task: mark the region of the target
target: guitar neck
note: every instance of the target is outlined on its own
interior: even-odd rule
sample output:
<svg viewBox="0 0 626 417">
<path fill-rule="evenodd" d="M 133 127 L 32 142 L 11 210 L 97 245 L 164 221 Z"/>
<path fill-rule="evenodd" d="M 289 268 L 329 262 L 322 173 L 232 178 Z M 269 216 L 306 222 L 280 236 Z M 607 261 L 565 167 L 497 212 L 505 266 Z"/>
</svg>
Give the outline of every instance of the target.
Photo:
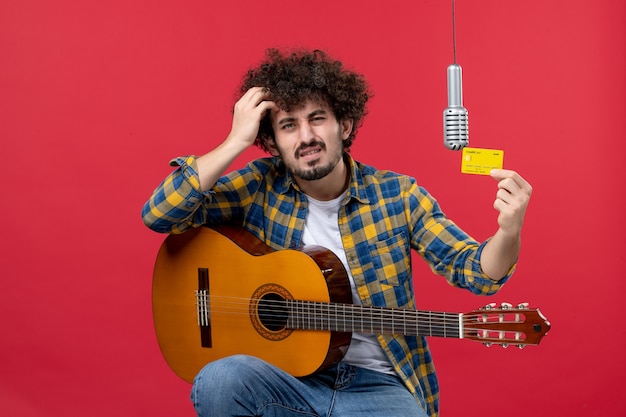
<svg viewBox="0 0 626 417">
<path fill-rule="evenodd" d="M 354 332 L 368 334 L 395 334 L 429 336 L 452 338 L 462 338 L 463 330 L 463 315 L 459 313 L 439 312 L 388 308 L 347 304 L 342 304 L 297 300 L 286 300 L 286 306 L 288 313 L 286 327 L 291 329 Z"/>
</svg>

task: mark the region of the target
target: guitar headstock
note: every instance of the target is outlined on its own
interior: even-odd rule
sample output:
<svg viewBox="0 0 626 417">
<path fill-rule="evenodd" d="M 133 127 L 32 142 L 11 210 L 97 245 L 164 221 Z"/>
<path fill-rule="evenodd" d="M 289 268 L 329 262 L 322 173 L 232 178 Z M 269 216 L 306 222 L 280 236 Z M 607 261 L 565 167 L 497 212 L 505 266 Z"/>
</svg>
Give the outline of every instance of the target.
<svg viewBox="0 0 626 417">
<path fill-rule="evenodd" d="M 483 343 L 488 346 L 496 344 L 506 347 L 512 345 L 521 348 L 527 345 L 538 345 L 541 340 L 549 331 L 551 325 L 538 309 L 529 309 L 527 303 L 523 303 L 515 307 L 507 303 L 502 303 L 500 307 L 496 307 L 495 303 L 491 303 L 480 309 L 463 314 L 463 337 Z"/>
</svg>

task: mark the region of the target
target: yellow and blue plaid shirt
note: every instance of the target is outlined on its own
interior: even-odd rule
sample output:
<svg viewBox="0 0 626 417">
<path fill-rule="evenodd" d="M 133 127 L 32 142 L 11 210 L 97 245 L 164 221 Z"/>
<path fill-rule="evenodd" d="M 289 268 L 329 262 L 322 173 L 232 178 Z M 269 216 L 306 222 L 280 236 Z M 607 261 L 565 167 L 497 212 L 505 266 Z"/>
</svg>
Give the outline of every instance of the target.
<svg viewBox="0 0 626 417">
<path fill-rule="evenodd" d="M 514 266 L 502 281 L 492 280 L 482 272 L 479 261 L 484 244 L 479 244 L 444 215 L 435 199 L 411 177 L 361 164 L 346 154 L 344 159 L 351 171 L 350 182 L 339 211 L 339 226 L 346 255 L 362 303 L 386 307 L 415 308 L 411 270 L 411 249 L 416 250 L 437 274 L 444 276 L 450 284 L 484 295 L 495 293 L 512 273 Z M 279 158 L 263 158 L 252 161 L 244 168 L 223 176 L 210 191 L 200 192 L 195 156 L 175 158 L 170 164 L 179 166 L 158 187 L 142 209 L 144 223 L 153 230 L 166 233 L 181 233 L 190 228 L 236 221 L 275 250 L 300 247 L 307 213 L 307 199 Z M 431 417 L 437 416 L 439 407 L 439 389 L 434 366 L 426 339 L 421 336 L 381 335 L 377 338 L 398 374 Z"/>
</svg>

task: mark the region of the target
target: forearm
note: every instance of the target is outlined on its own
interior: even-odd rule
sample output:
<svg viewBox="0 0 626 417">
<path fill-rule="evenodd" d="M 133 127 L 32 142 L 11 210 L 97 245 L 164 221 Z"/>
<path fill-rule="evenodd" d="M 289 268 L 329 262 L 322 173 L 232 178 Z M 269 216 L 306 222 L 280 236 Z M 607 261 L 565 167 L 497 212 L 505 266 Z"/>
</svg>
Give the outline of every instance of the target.
<svg viewBox="0 0 626 417">
<path fill-rule="evenodd" d="M 495 280 L 485 273 L 480 265 L 484 250 L 489 242 L 479 243 L 445 216 L 438 204 L 426 191 L 422 190 L 422 196 L 418 198 L 414 218 L 418 219 L 412 242 L 413 248 L 428 262 L 435 273 L 445 277 L 450 284 L 457 287 L 466 289 L 477 295 L 490 295 L 495 293 L 499 290 L 506 280 Z M 423 212 L 423 207 L 428 207 L 431 209 Z M 504 278 L 504 275 L 497 278 Z"/>
<path fill-rule="evenodd" d="M 231 134 L 228 138 L 213 150 L 201 156 L 196 159 L 196 166 L 199 183 L 199 188 L 201 192 L 207 191 L 212 188 L 230 165 L 247 147 L 240 144 Z"/>
<path fill-rule="evenodd" d="M 510 235 L 499 229 L 493 237 L 488 241 L 483 250 L 480 259 L 481 269 L 486 275 L 495 280 L 500 280 L 508 274 L 511 268 L 517 261 L 519 255 L 521 244 L 520 233 Z"/>
</svg>

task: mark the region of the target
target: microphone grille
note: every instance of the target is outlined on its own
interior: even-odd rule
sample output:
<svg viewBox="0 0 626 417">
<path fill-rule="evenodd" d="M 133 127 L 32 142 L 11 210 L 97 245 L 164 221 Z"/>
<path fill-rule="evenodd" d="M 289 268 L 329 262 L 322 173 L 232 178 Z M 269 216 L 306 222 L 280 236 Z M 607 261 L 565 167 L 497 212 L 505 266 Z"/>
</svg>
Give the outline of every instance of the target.
<svg viewBox="0 0 626 417">
<path fill-rule="evenodd" d="M 459 150 L 468 145 L 469 141 L 468 126 L 468 113 L 466 109 L 462 107 L 447 107 L 444 112 L 444 143 L 447 148 L 453 150 Z"/>
</svg>

